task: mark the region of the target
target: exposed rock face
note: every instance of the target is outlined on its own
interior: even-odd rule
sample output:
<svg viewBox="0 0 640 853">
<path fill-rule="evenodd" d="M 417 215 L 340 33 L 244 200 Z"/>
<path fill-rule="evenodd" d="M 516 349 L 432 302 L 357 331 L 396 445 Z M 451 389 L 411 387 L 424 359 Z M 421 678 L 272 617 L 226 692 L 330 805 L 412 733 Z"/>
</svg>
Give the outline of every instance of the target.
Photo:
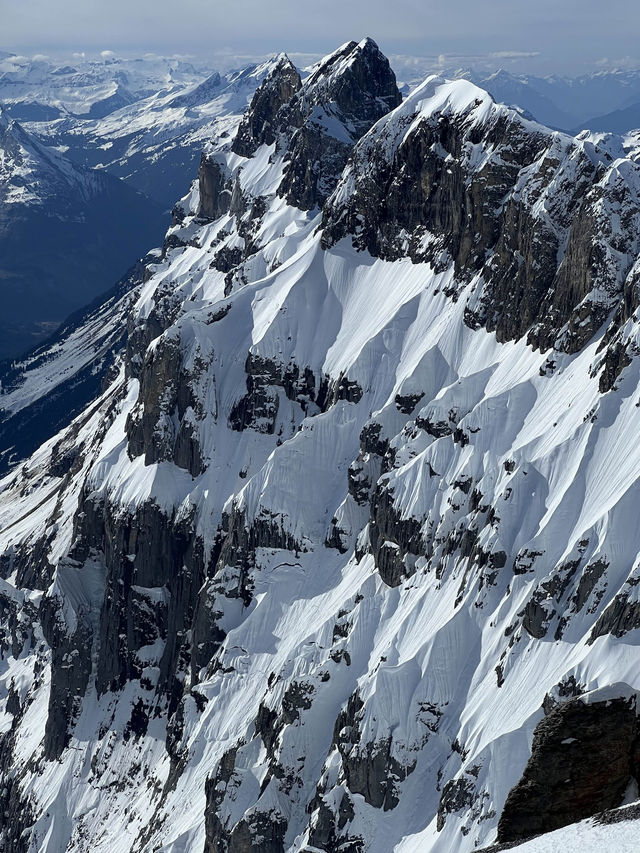
<svg viewBox="0 0 640 853">
<path fill-rule="evenodd" d="M 241 431 L 250 426 L 257 431 L 273 434 L 275 427 L 279 404 L 279 398 L 274 386 L 281 385 L 284 380 L 281 376 L 277 365 L 249 356 L 245 368 L 247 375 L 247 394 L 235 404 L 230 414 L 230 424 L 232 428 Z"/>
<path fill-rule="evenodd" d="M 250 158 L 262 144 L 272 145 L 275 141 L 279 130 L 277 118 L 282 106 L 289 103 L 302 85 L 299 73 L 286 55 L 282 55 L 268 77 L 262 83 L 254 95 L 249 108 L 241 122 L 232 146 L 234 153 Z"/>
<path fill-rule="evenodd" d="M 35 818 L 30 808 L 30 804 L 22 798 L 18 783 L 15 779 L 10 779 L 0 794 L 0 804 L 3 808 L 3 821 L 0 830 L 0 839 L 3 845 L 2 849 L 8 853 L 28 853 L 29 847 L 29 831 L 35 822 Z"/>
<path fill-rule="evenodd" d="M 620 805 L 630 782 L 640 776 L 640 745 L 635 703 L 619 699 L 587 704 L 577 699 L 557 706 L 537 726 L 534 735 L 531 757 L 520 781 L 509 793 L 498 826 L 498 842 L 508 842 L 550 831 Z"/>
<path fill-rule="evenodd" d="M 625 591 L 617 596 L 605 610 L 594 626 L 591 636 L 591 642 L 598 637 L 610 634 L 617 637 L 623 636 L 630 631 L 640 627 L 640 602 L 630 600 L 629 594 Z"/>
<path fill-rule="evenodd" d="M 127 423 L 130 456 L 134 458 L 144 454 L 146 464 L 170 460 L 196 477 L 204 470 L 205 464 L 200 445 L 200 424 L 208 413 L 199 397 L 203 380 L 206 375 L 211 356 L 206 357 L 199 351 L 186 361 L 179 345 L 179 336 L 167 335 L 161 337 L 155 349 L 147 354 L 142 363 L 140 374 L 140 394 L 137 406 L 130 414 Z"/>
<path fill-rule="evenodd" d="M 185 632 L 191 625 L 196 592 L 203 580 L 203 560 L 198 541 L 192 534 L 192 519 L 187 515 L 170 519 L 152 502 L 143 505 L 135 516 L 117 516 L 112 507 L 86 498 L 77 519 L 76 545 L 70 566 L 58 571 L 57 586 L 42 600 L 41 617 L 45 636 L 55 650 L 52 671 L 52 685 L 45 743 L 48 756 L 57 757 L 66 744 L 93 669 L 97 694 L 115 690 L 134 679 L 140 679 L 147 689 L 157 686 L 175 709 L 190 660 L 184 657 Z M 95 589 L 102 598 L 92 599 L 88 591 L 84 600 L 75 593 L 72 616 L 64 602 L 80 575 L 81 566 L 84 577 L 95 576 L 95 581 L 87 580 L 87 590 Z M 157 666 L 154 676 L 155 684 L 149 681 L 149 664 Z"/>
<path fill-rule="evenodd" d="M 282 125 L 297 128 L 292 137 L 287 156 L 288 163 L 278 192 L 292 204 L 306 211 L 322 204 L 333 189 L 356 141 L 382 116 L 401 102 L 394 75 L 386 58 L 370 38 L 360 43 L 350 42 L 322 61 L 305 81 L 299 92 L 282 111 Z"/>
<path fill-rule="evenodd" d="M 352 800 L 346 791 L 341 796 L 337 810 L 328 808 L 322 798 L 318 798 L 315 821 L 312 826 L 309 839 L 311 847 L 324 851 L 329 851 L 338 849 L 343 850 L 347 853 L 362 853 L 364 841 L 356 836 L 348 834 L 348 826 L 355 816 Z"/>
<path fill-rule="evenodd" d="M 512 340 L 528 333 L 531 343 L 545 350 L 564 332 L 558 346 L 568 352 L 578 351 L 626 295 L 626 281 L 638 251 L 638 182 L 635 168 L 618 170 L 608 149 L 550 132 L 493 101 L 470 83 L 464 94 L 458 86 L 455 107 L 446 82 L 434 77 L 413 93 L 393 115 L 360 143 L 338 189 L 323 211 L 324 245 L 329 247 L 348 234 L 356 246 L 382 258 L 410 257 L 416 262 L 428 260 L 437 267 L 453 261 L 458 276 L 465 281 L 481 275 L 482 289 L 468 304 L 465 322 L 495 330 L 499 340 Z M 614 234 L 605 224 L 608 211 L 620 205 L 624 213 Z M 473 156 L 480 145 L 488 156 Z"/>
<path fill-rule="evenodd" d="M 309 210 L 322 205 L 335 186 L 335 176 L 339 175 L 347 161 L 352 147 L 350 143 L 334 138 L 326 133 L 322 127 L 311 124 L 302 128 L 296 133 L 292 147 L 292 156 L 286 169 L 280 189 L 281 193 L 286 197 L 288 202 L 304 210 Z"/>
<path fill-rule="evenodd" d="M 391 809 L 399 803 L 395 793 L 395 782 L 407 775 L 406 771 L 390 755 L 391 737 L 375 743 L 362 744 L 360 726 L 364 704 L 358 695 L 354 694 L 350 698 L 344 711 L 339 714 L 334 727 L 334 739 L 341 757 L 346 784 L 352 793 L 362 795 L 367 803 L 377 808 Z M 399 770 L 401 775 L 396 775 Z"/>
<path fill-rule="evenodd" d="M 297 364 L 282 365 L 268 359 L 249 353 L 245 364 L 247 393 L 232 408 L 229 419 L 230 426 L 235 430 L 241 431 L 249 427 L 257 431 L 272 434 L 275 428 L 279 404 L 277 389 L 282 388 L 287 398 L 293 402 L 297 402 L 305 412 L 316 400 L 319 405 L 330 404 L 338 398 L 337 394 L 333 401 L 325 399 L 329 396 L 325 381 L 316 392 L 316 380 L 312 371 L 307 367 L 301 371 Z"/>
<path fill-rule="evenodd" d="M 91 671 L 91 655 L 86 653 L 93 646 L 93 633 L 90 625 L 82 618 L 84 614 L 80 613 L 76 630 L 72 631 L 61 617 L 62 601 L 58 598 L 44 598 L 41 613 L 42 628 L 45 638 L 53 650 L 52 671 L 52 679 L 44 746 L 44 754 L 47 759 L 58 759 L 69 743 L 71 725 L 78 716 L 83 698 L 86 691 Z"/>
<path fill-rule="evenodd" d="M 370 524 L 370 534 L 371 546 L 377 569 L 385 583 L 393 587 L 398 586 L 403 578 L 411 575 L 414 569 L 412 557 L 414 558 L 424 550 L 422 539 L 422 525 L 412 518 L 401 519 L 394 509 L 393 499 L 388 490 L 383 485 L 378 487 L 371 503 L 372 518 Z"/>
<path fill-rule="evenodd" d="M 255 813 L 231 826 L 221 817 L 226 795 L 232 795 L 239 782 L 235 766 L 238 746 L 226 751 L 215 776 L 207 780 L 206 787 L 205 825 L 206 831 L 204 853 L 284 853 L 284 839 L 287 823 L 283 816 L 274 811 L 267 814 Z"/>
<path fill-rule="evenodd" d="M 106 592 L 100 619 L 100 654 L 97 667 L 96 687 L 99 693 L 123 685 L 128 679 L 141 677 L 146 660 L 136 657 L 140 650 L 161 641 L 160 678 L 168 692 L 180 688 L 173 682 L 181 679 L 178 661 L 184 632 L 191 624 L 194 590 L 200 587 L 202 568 L 189 517 L 171 520 L 152 504 L 146 504 L 137 517 L 126 524 L 122 519 L 115 523 L 107 514 L 105 533 L 105 560 L 107 564 Z"/>
<path fill-rule="evenodd" d="M 230 209 L 232 193 L 227 184 L 228 179 L 223 166 L 219 163 L 203 154 L 201 158 L 198 170 L 199 200 L 198 216 L 205 218 L 216 219 Z"/>
<path fill-rule="evenodd" d="M 440 831 L 445 827 L 447 814 L 457 813 L 469 808 L 473 805 L 475 798 L 475 786 L 472 779 L 468 777 L 463 777 L 448 781 L 443 790 L 438 807 L 437 824 L 437 830 Z"/>
</svg>

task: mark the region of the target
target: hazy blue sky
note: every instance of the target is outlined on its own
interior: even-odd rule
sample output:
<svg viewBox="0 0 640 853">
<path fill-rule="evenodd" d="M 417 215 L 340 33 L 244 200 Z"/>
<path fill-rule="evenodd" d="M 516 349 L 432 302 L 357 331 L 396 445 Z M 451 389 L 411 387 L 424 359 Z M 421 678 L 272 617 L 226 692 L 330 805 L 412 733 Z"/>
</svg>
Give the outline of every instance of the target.
<svg viewBox="0 0 640 853">
<path fill-rule="evenodd" d="M 262 54 L 280 50 L 324 53 L 348 39 L 371 35 L 385 52 L 425 55 L 454 54 L 501 54 L 498 59 L 537 71 L 579 72 L 597 63 L 640 66 L 640 0 L 463 0 L 237 0 L 39 0 L 0 0 L 0 46 L 14 51 L 59 53 L 76 50 L 154 51 L 159 53 L 228 54 Z M 518 57 L 519 53 L 536 55 Z"/>
</svg>

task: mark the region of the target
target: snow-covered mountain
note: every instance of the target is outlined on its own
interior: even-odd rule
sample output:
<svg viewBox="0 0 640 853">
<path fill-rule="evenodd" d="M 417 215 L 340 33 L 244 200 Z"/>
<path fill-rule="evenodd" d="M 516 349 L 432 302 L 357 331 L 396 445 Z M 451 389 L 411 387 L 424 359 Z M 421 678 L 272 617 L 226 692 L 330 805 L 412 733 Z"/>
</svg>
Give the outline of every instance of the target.
<svg viewBox="0 0 640 853">
<path fill-rule="evenodd" d="M 405 58 L 403 70 L 406 81 L 404 89 L 408 92 L 429 73 L 438 72 L 451 79 L 467 79 L 489 92 L 498 101 L 531 114 L 537 120 L 553 128 L 569 131 L 574 128 L 605 132 L 625 132 L 637 128 L 637 105 L 640 100 L 640 70 L 603 70 L 574 77 L 554 75 L 540 76 L 533 74 L 516 73 L 507 69 L 487 70 L 480 67 L 464 68 L 452 67 L 443 69 L 416 58 Z"/>
<path fill-rule="evenodd" d="M 86 166 L 97 167 L 123 179 L 130 185 L 170 208 L 192 179 L 206 141 L 233 133 L 256 88 L 270 71 L 273 64 L 272 60 L 221 75 L 215 72 L 202 81 L 183 87 L 160 91 L 98 119 L 67 118 L 45 124 L 32 125 L 32 129 L 51 144 L 61 147 L 70 158 Z"/>
<path fill-rule="evenodd" d="M 100 118 L 67 117 L 47 122 L 27 122 L 26 129 L 2 110 L 0 133 L 0 229 L 4 235 L 2 245 L 3 315 L 0 357 L 16 356 L 45 337 L 70 313 L 106 291 L 153 243 L 159 242 L 169 219 L 168 211 L 195 174 L 205 140 L 232 134 L 258 85 L 271 70 L 273 61 L 221 75 L 216 73 L 187 85 L 175 83 Z M 155 82 L 139 73 L 139 85 Z M 33 233 L 39 234 L 39 249 L 33 250 Z M 39 76 L 35 83 L 47 90 Z"/>
<path fill-rule="evenodd" d="M 160 239 L 166 220 L 159 205 L 110 175 L 78 166 L 28 132 L 0 108 L 0 301 L 2 305 L 0 324 L 0 357 L 15 356 L 48 336 L 71 312 L 88 303 L 107 290 L 139 258 L 141 239 L 147 246 Z"/>
<path fill-rule="evenodd" d="M 149 96 L 161 90 L 179 89 L 202 81 L 207 75 L 207 66 L 202 63 L 150 55 L 132 58 L 119 57 L 109 52 L 98 58 L 73 57 L 72 63 L 57 63 L 43 56 L 30 58 L 4 52 L 0 56 L 0 101 L 6 105 L 11 115 L 21 121 L 45 121 L 69 114 L 100 117 L 124 105 Z"/>
<path fill-rule="evenodd" d="M 56 346 L 16 372 L 4 394 L 7 421 L 34 405 L 61 406 L 74 385 L 57 382 L 58 368 L 79 358 L 100 379 L 65 424 L 0 482 L 0 696 L 1 841 L 7 851 L 204 851 L 208 853 L 417 853 L 473 850 L 535 836 L 573 824 L 583 850 L 629 846 L 637 835 L 637 799 L 640 773 L 637 696 L 640 689 L 637 514 L 640 351 L 640 141 L 637 136 L 565 135 L 528 120 L 468 81 L 430 77 L 402 102 L 386 57 L 370 39 L 343 45 L 303 79 L 284 55 L 275 60 L 241 121 L 209 143 L 191 191 L 178 204 L 163 246 L 111 300 L 65 330 Z M 520 849 L 540 853 L 557 842 L 543 836 Z M 88 356 L 92 334 L 105 358 Z"/>
<path fill-rule="evenodd" d="M 214 71 L 205 78 L 185 85 L 165 87 L 100 116 L 64 116 L 53 120 L 28 122 L 29 130 L 48 145 L 63 151 L 68 158 L 81 165 L 106 171 L 170 209 L 193 178 L 203 148 L 207 140 L 233 133 L 239 118 L 244 112 L 255 90 L 272 68 L 273 59 L 262 63 L 249 65 L 222 75 Z"/>
</svg>

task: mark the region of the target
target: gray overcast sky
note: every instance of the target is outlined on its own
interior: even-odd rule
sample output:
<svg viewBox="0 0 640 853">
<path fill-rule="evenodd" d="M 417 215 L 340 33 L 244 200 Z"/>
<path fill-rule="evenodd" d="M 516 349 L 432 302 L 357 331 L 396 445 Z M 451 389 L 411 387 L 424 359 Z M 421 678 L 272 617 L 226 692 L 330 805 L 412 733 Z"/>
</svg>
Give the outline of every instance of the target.
<svg viewBox="0 0 640 853">
<path fill-rule="evenodd" d="M 213 55 L 220 52 L 261 54 L 278 51 L 325 53 L 346 40 L 371 35 L 385 52 L 425 55 L 539 52 L 539 56 L 522 61 L 535 71 L 579 72 L 605 58 L 612 64 L 640 66 L 640 0 L 421 0 L 252 0 L 57 0 L 0 0 L 0 47 L 18 52 L 49 52 L 114 50 Z"/>
</svg>

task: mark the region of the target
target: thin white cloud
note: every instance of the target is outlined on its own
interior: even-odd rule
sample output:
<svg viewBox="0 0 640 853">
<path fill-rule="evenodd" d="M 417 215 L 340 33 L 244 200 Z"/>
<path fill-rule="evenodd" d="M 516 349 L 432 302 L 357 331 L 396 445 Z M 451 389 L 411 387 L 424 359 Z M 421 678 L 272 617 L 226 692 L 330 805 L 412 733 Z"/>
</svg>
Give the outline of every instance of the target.
<svg viewBox="0 0 640 853">
<path fill-rule="evenodd" d="M 497 59 L 517 59 L 534 58 L 541 55 L 541 51 L 529 51 L 507 50 L 502 50 L 489 53 L 489 57 Z"/>
<path fill-rule="evenodd" d="M 603 57 L 595 61 L 595 65 L 604 69 L 616 69 L 623 70 L 636 69 L 640 67 L 640 62 L 637 57 L 625 56 L 626 57 L 613 58 Z"/>
<path fill-rule="evenodd" d="M 98 53 L 109 42 L 118 56 L 151 52 L 164 56 L 182 52 L 209 58 L 226 45 L 232 46 L 228 54 L 274 54 L 284 50 L 324 54 L 343 42 L 371 35 L 385 53 L 445 56 L 445 64 L 458 61 L 455 56 L 479 55 L 497 62 L 518 63 L 560 72 L 593 68 L 597 57 L 637 56 L 637 34 L 631 23 L 637 15 L 637 0 L 607 0 L 605 27 L 601 0 L 539 0 L 534 3 L 494 0 L 487 4 L 471 0 L 363 0 L 270 0 L 269 4 L 261 0 L 181 0 L 179 15 L 174 0 L 112 0 L 108 3 L 79 0 L 4 0 L 12 12 L 2 18 L 2 38 L 6 47 L 25 52 L 61 53 L 82 50 Z"/>
</svg>

